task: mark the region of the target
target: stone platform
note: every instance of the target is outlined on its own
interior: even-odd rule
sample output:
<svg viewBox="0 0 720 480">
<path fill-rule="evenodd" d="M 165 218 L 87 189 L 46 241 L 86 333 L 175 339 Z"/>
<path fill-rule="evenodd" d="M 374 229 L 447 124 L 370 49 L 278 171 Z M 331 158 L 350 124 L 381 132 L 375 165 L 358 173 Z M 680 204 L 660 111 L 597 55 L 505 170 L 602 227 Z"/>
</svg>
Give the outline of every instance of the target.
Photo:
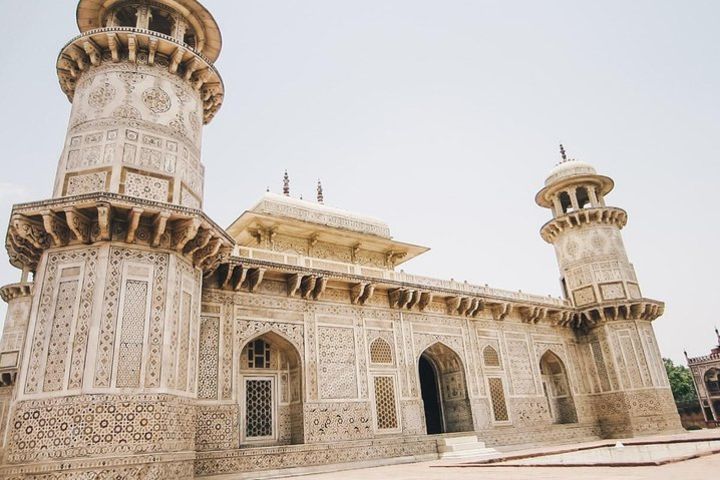
<svg viewBox="0 0 720 480">
<path fill-rule="evenodd" d="M 720 468 L 720 455 L 713 454 L 687 460 L 656 466 L 620 466 L 580 467 L 576 466 L 548 467 L 513 466 L 501 467 L 467 466 L 469 459 L 455 460 L 440 460 L 421 462 L 410 464 L 378 466 L 374 468 L 362 468 L 342 472 L 342 480 L 378 480 L 390 478 L 397 480 L 464 479 L 505 480 L 509 478 L 515 480 L 570 479 L 580 478 L 592 480 L 604 480 L 610 478 L 631 478 L 635 480 L 673 480 L 679 478 L 687 480 L 706 478 L 709 472 L 716 471 Z M 708 441 L 718 437 L 717 432 L 701 431 L 676 435 L 654 436 L 622 440 L 627 443 L 638 442 L 644 443 L 657 442 Z M 536 455 L 567 451 L 571 444 L 565 444 L 538 448 L 523 446 L 501 447 L 499 458 Z M 294 475 L 284 477 L 308 480 L 329 480 L 338 478 L 339 474 L 335 472 L 318 473 L 297 471 Z M 598 447 L 607 444 L 606 440 L 572 443 L 574 449 Z"/>
</svg>

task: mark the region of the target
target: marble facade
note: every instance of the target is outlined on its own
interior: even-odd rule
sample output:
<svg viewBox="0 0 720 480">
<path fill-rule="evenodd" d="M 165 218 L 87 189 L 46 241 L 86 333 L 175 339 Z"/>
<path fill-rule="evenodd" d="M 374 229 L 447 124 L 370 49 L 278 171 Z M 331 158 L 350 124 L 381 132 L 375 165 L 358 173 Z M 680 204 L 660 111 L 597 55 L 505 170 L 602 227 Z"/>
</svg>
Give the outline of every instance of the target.
<svg viewBox="0 0 720 480">
<path fill-rule="evenodd" d="M 213 64 L 221 52 L 220 32 L 210 13 L 195 0 L 80 0 L 78 10 L 79 35 L 64 47 L 57 63 L 61 87 L 74 105 L 51 199 L 14 206 L 6 243 L 12 264 L 23 271 L 22 281 L 0 290 L 9 307 L 0 348 L 0 428 L 3 448 L 0 478 L 190 478 L 301 466 L 438 455 L 438 435 L 473 431 L 487 445 L 630 436 L 679 430 L 680 426 L 652 326 L 665 305 L 644 297 L 620 236 L 628 214 L 604 203 L 614 184 L 588 164 L 565 158 L 551 173 L 536 200 L 554 216 L 541 230 L 542 238 L 555 247 L 563 281 L 564 298 L 553 298 L 406 274 L 397 267 L 428 249 L 394 240 L 384 222 L 317 203 L 269 193 L 224 230 L 202 211 L 204 176 L 201 154 L 202 126 L 212 120 L 222 103 L 224 84 Z"/>
</svg>

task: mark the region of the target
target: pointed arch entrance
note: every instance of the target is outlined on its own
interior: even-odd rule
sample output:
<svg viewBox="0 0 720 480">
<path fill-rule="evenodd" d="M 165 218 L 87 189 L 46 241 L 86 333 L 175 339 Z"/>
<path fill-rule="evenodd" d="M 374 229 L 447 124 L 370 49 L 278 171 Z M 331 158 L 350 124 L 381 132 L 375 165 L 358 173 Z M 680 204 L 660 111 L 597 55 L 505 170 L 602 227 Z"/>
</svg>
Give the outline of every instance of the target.
<svg viewBox="0 0 720 480">
<path fill-rule="evenodd" d="M 240 360 L 239 397 L 240 407 L 241 445 L 279 445 L 304 443 L 302 375 L 301 357 L 295 346 L 282 336 L 272 331 L 255 337 L 242 346 Z"/>
<path fill-rule="evenodd" d="M 418 371 L 425 416 L 426 432 L 430 434 L 462 432 L 473 431 L 473 422 L 463 363 L 459 355 L 447 346 L 438 342 L 427 348 L 420 356 L 418 362 Z"/>
<path fill-rule="evenodd" d="M 543 390 L 549 410 L 555 424 L 560 424 L 577 423 L 577 414 L 567 375 L 567 371 L 561 359 L 551 351 L 547 350 L 540 359 L 540 368 L 542 379 Z"/>
</svg>

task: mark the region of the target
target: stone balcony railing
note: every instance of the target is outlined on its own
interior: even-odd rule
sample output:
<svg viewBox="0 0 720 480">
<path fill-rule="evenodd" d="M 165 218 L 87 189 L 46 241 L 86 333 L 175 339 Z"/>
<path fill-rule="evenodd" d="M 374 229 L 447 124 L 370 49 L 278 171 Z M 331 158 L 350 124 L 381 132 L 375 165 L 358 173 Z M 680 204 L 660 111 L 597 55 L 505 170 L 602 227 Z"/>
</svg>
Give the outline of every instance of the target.
<svg viewBox="0 0 720 480">
<path fill-rule="evenodd" d="M 200 94 L 203 101 L 204 123 L 209 123 L 222 105 L 224 94 L 224 83 L 213 62 L 192 47 L 170 36 L 150 30 L 127 27 L 106 27 L 88 31 L 75 37 L 64 46 L 57 59 L 57 72 L 61 87 L 69 100 L 73 100 L 77 82 L 81 75 L 90 65 L 96 67 L 105 62 L 117 63 L 123 61 L 165 66 L 172 73 L 191 83 Z"/>
<path fill-rule="evenodd" d="M 563 231 L 591 223 L 598 224 L 610 224 L 615 226 L 620 229 L 624 228 L 627 223 L 627 211 L 616 207 L 596 207 L 572 211 L 549 221 L 541 227 L 540 233 L 542 238 L 547 242 L 552 244 Z"/>
<path fill-rule="evenodd" d="M 524 302 L 544 305 L 556 308 L 572 308 L 571 303 L 567 300 L 550 296 L 535 295 L 522 292 L 515 292 L 451 280 L 445 280 L 410 274 L 400 271 L 322 259 L 283 252 L 254 248 L 238 246 L 234 254 L 239 257 L 285 264 L 293 266 L 329 271 L 348 275 L 361 276 L 373 279 L 424 286 L 432 289 L 457 292 L 471 296 L 489 297 L 506 300 L 512 302 Z"/>
<path fill-rule="evenodd" d="M 707 362 L 710 361 L 720 361 L 720 353 L 714 353 L 709 355 L 691 358 L 688 358 L 688 365 L 690 365 Z"/>
</svg>

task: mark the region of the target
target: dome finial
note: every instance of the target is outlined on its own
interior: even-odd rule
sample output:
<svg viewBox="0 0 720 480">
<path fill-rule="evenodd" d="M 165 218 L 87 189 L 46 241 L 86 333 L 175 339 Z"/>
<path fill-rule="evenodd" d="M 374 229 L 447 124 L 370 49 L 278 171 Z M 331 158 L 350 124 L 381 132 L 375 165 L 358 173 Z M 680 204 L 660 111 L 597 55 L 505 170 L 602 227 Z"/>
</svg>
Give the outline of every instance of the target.
<svg viewBox="0 0 720 480">
<path fill-rule="evenodd" d="M 320 179 L 318 179 L 317 190 L 317 202 L 320 204 L 324 204 L 324 197 L 322 184 Z"/>
<path fill-rule="evenodd" d="M 284 174 L 283 181 L 283 194 L 286 196 L 290 196 L 290 183 L 289 176 L 287 171 L 286 169 Z"/>
<path fill-rule="evenodd" d="M 561 142 L 559 146 L 560 148 L 560 152 L 562 160 L 562 162 L 567 162 L 568 160 L 565 149 L 562 143 Z"/>
</svg>

